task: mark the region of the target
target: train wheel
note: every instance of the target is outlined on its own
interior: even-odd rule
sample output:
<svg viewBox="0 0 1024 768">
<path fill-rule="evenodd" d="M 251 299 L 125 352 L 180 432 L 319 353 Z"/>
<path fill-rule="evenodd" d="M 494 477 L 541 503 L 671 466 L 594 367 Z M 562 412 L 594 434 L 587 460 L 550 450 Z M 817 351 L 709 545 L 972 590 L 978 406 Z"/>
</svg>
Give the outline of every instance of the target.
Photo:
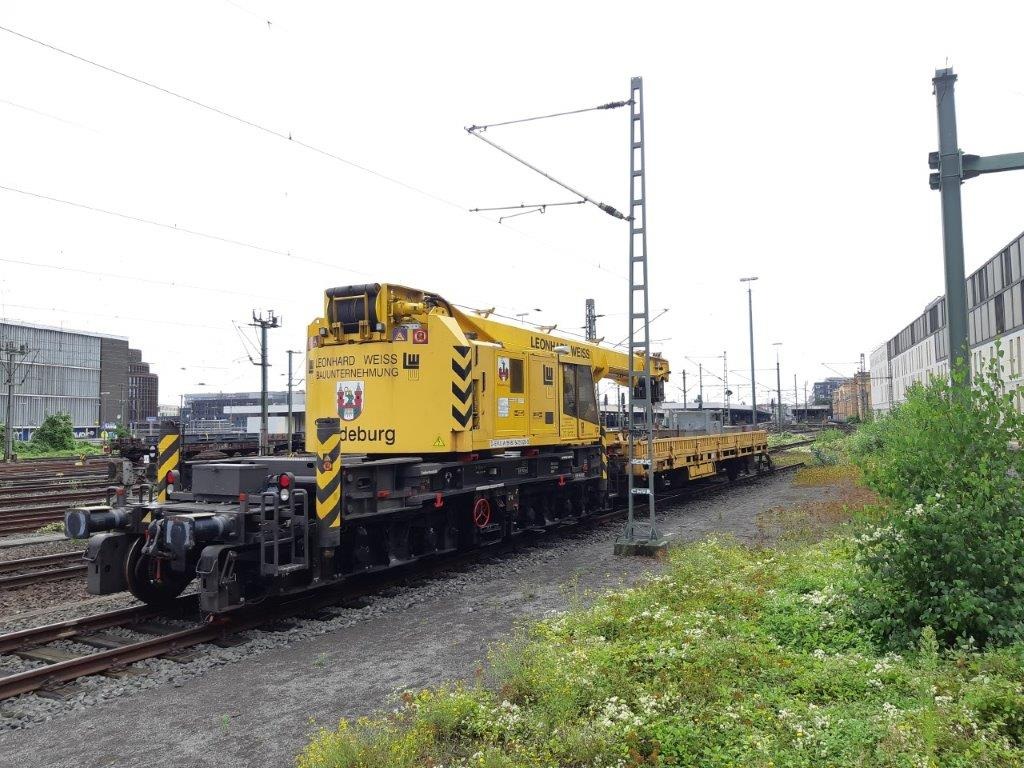
<svg viewBox="0 0 1024 768">
<path fill-rule="evenodd" d="M 486 527 L 491 523 L 492 513 L 490 502 L 485 498 L 479 498 L 474 505 L 472 513 L 474 525 L 481 530 Z"/>
<path fill-rule="evenodd" d="M 159 606 L 168 604 L 178 597 L 192 580 L 192 575 L 172 573 L 168 565 L 158 569 L 158 562 L 148 555 L 141 553 L 145 541 L 138 537 L 129 548 L 125 564 L 125 575 L 129 590 L 138 599 L 150 605 Z"/>
</svg>

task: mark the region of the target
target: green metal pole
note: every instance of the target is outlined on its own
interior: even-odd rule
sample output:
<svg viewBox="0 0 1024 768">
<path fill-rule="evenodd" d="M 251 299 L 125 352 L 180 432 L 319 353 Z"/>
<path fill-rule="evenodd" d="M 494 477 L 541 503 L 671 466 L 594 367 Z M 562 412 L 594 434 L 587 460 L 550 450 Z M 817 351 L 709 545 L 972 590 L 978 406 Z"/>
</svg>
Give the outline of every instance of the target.
<svg viewBox="0 0 1024 768">
<path fill-rule="evenodd" d="M 939 147 L 939 186 L 941 198 L 946 300 L 946 319 L 948 331 L 950 370 L 954 383 L 961 381 L 966 388 L 970 384 L 969 348 L 961 196 L 960 188 L 963 180 L 962 158 L 958 144 L 954 91 L 956 76 L 951 68 L 937 69 L 933 82 L 937 108 Z"/>
</svg>

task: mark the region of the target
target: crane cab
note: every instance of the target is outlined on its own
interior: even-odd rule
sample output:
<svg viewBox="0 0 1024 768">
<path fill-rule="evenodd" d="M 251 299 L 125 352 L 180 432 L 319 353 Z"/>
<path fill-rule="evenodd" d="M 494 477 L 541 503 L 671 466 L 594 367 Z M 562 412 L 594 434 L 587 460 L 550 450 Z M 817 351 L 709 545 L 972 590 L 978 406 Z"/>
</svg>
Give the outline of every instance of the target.
<svg viewBox="0 0 1024 768">
<path fill-rule="evenodd" d="M 325 294 L 325 314 L 310 325 L 307 359 L 307 436 L 314 436 L 317 418 L 339 418 L 343 452 L 376 455 L 470 453 L 515 448 L 591 444 L 601 439 L 595 381 L 608 376 L 621 380 L 628 378 L 629 356 L 592 344 L 573 341 L 460 311 L 438 295 L 396 285 L 372 284 L 330 289 Z M 668 377 L 668 362 L 654 357 L 659 378 Z"/>
</svg>

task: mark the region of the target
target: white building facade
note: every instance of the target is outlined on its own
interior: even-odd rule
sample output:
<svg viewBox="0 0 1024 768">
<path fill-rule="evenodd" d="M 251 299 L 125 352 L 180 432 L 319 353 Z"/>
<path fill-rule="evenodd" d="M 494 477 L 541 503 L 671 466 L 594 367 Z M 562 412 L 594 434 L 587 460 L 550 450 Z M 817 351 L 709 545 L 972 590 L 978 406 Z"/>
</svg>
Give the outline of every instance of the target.
<svg viewBox="0 0 1024 768">
<path fill-rule="evenodd" d="M 967 278 L 968 323 L 972 376 L 983 370 L 995 356 L 998 341 L 1003 352 L 1001 375 L 1004 386 L 1013 393 L 1018 410 L 1024 410 L 1024 389 L 1019 389 L 1024 377 L 1024 363 L 1021 338 L 1024 334 L 1024 283 L 1022 279 L 1022 252 L 1024 248 L 1024 233 L 1016 238 Z M 907 389 L 915 383 L 926 383 L 933 377 L 948 378 L 949 362 L 945 297 L 938 297 L 929 303 L 923 312 L 891 339 L 875 348 L 870 357 L 872 408 L 876 414 L 884 413 L 905 399 Z"/>
</svg>

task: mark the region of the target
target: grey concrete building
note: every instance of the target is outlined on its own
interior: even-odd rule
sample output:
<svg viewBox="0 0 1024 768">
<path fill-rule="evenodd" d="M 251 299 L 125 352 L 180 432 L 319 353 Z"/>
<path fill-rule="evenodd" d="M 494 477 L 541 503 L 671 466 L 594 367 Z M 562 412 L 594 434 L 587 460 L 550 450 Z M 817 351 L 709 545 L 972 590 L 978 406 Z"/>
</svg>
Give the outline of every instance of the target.
<svg viewBox="0 0 1024 768">
<path fill-rule="evenodd" d="M 150 371 L 149 364 L 142 360 L 141 350 L 128 348 L 128 418 L 134 429 L 142 429 L 151 423 L 155 423 L 158 417 L 158 399 L 159 389 L 158 376 Z"/>
<path fill-rule="evenodd" d="M 814 382 L 812 391 L 813 403 L 816 405 L 831 405 L 833 392 L 850 379 L 848 377 L 828 377 L 824 381 Z"/>
<path fill-rule="evenodd" d="M 0 345 L 6 342 L 26 346 L 28 351 L 20 358 L 12 403 L 12 424 L 19 439 L 28 439 L 48 414 L 69 413 L 78 437 L 97 437 L 106 428 L 121 423 L 127 426 L 130 418 L 129 351 L 127 338 L 84 331 L 11 321 L 0 321 Z M 5 412 L 7 393 L 5 388 L 0 393 L 0 416 Z"/>
<path fill-rule="evenodd" d="M 180 415 L 185 432 L 226 433 L 258 433 L 261 410 L 261 394 L 257 392 L 238 392 L 232 393 L 216 392 L 183 394 Z M 287 434 L 287 391 L 270 391 L 268 395 L 268 428 L 271 435 Z M 293 393 L 293 435 L 305 432 L 305 392 L 296 389 Z"/>
</svg>

